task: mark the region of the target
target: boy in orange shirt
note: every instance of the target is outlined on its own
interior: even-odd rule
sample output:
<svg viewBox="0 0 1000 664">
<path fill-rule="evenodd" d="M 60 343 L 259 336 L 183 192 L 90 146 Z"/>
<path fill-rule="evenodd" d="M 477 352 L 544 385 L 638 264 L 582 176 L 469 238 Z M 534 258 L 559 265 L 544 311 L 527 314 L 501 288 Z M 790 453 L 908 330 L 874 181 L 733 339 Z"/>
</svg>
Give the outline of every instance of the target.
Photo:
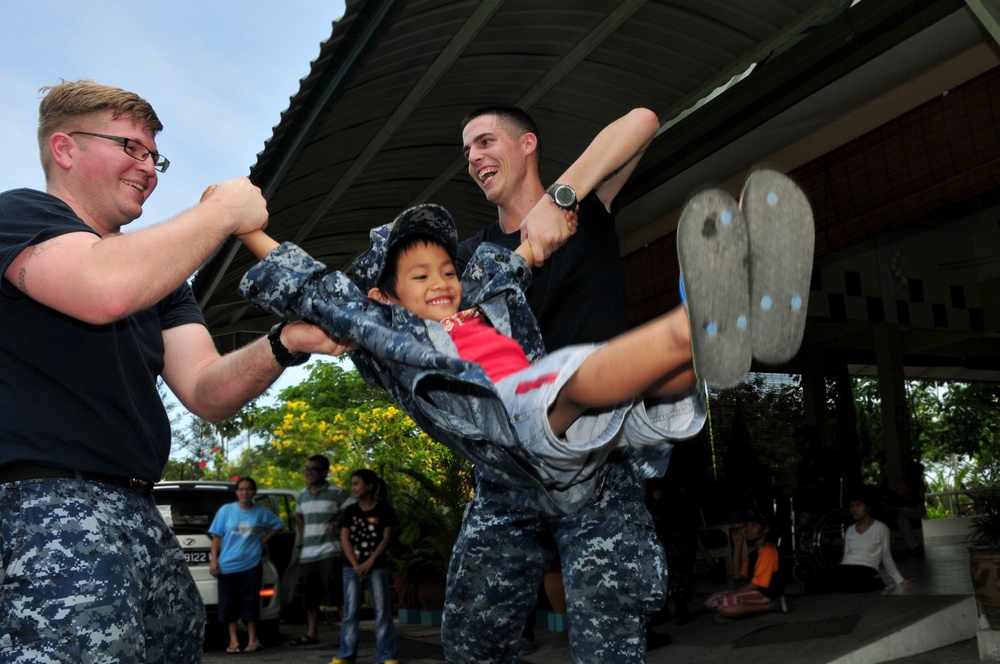
<svg viewBox="0 0 1000 664">
<path fill-rule="evenodd" d="M 783 593 L 783 585 L 778 577 L 779 563 L 778 551 L 775 544 L 767 540 L 769 521 L 765 515 L 751 512 L 742 528 L 733 531 L 732 567 L 734 580 L 745 582 L 732 591 L 715 593 L 707 599 L 703 606 L 716 613 L 716 622 L 725 623 L 735 619 L 773 611 L 788 612 Z M 745 536 L 748 546 L 748 555 L 743 558 L 743 540 Z"/>
</svg>

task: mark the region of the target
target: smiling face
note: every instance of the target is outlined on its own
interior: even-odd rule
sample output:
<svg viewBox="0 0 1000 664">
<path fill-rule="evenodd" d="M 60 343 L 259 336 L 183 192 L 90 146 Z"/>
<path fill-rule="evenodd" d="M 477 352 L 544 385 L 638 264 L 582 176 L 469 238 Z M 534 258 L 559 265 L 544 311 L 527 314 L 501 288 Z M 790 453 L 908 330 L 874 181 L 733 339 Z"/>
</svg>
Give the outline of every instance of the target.
<svg viewBox="0 0 1000 664">
<path fill-rule="evenodd" d="M 494 115 L 489 114 L 476 117 L 463 128 L 463 148 L 468 164 L 468 171 L 473 180 L 479 185 L 491 203 L 502 205 L 513 197 L 527 172 L 526 159 L 534 152 L 535 138 L 533 134 L 520 133 L 513 126 Z"/>
<path fill-rule="evenodd" d="M 402 306 L 421 318 L 438 321 L 457 313 L 461 299 L 462 289 L 458 274 L 447 251 L 437 243 L 420 241 L 400 254 L 396 272 L 395 295 L 373 289 L 373 297 Z"/>
<path fill-rule="evenodd" d="M 59 182 L 74 210 L 101 235 L 115 233 L 142 214 L 142 207 L 157 185 L 158 177 L 151 156 L 142 162 L 126 154 L 121 143 L 100 137 L 77 134 L 60 139 L 65 142 L 66 160 L 60 162 L 63 176 Z M 67 128 L 66 134 L 76 130 L 122 137 L 137 141 L 153 152 L 158 151 L 153 132 L 125 116 L 112 120 L 110 111 L 81 119 L 79 125 Z"/>
<path fill-rule="evenodd" d="M 350 490 L 353 497 L 357 499 L 370 495 L 372 492 L 372 487 L 366 483 L 361 477 L 354 475 L 351 479 Z"/>
</svg>

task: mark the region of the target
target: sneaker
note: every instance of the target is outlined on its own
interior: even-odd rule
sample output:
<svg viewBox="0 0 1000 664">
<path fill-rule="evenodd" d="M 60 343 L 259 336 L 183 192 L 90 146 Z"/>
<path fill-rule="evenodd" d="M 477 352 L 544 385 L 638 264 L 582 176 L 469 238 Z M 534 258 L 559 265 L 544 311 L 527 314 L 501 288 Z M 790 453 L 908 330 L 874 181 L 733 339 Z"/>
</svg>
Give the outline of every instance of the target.
<svg viewBox="0 0 1000 664">
<path fill-rule="evenodd" d="M 789 611 L 786 599 L 784 595 L 781 595 L 778 599 L 774 601 L 774 611 L 779 612 L 788 615 Z"/>
<path fill-rule="evenodd" d="M 390 659 L 392 660 L 384 660 L 386 661 L 381 664 L 399 664 L 399 661 L 394 659 Z"/>
<path fill-rule="evenodd" d="M 335 658 L 331 660 L 329 664 L 350 664 L 352 663 L 348 660 L 343 658 Z"/>
</svg>

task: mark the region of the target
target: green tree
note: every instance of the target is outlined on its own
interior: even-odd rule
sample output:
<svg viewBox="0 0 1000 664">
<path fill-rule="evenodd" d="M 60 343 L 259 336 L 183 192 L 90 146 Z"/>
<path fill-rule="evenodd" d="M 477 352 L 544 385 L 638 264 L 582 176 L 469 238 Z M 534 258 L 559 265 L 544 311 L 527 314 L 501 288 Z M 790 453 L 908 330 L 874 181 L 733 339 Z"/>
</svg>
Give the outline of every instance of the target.
<svg viewBox="0 0 1000 664">
<path fill-rule="evenodd" d="M 348 486 L 351 472 L 360 468 L 371 468 L 386 480 L 392 497 L 426 493 L 427 488 L 414 478 L 419 475 L 438 487 L 454 481 L 456 473 L 470 475 L 471 467 L 425 433 L 396 405 L 386 391 L 368 386 L 357 372 L 346 370 L 334 363 L 312 365 L 308 378 L 298 385 L 286 388 L 279 395 L 279 405 L 254 411 L 253 432 L 266 443 L 248 448 L 231 467 L 240 474 L 251 474 L 265 487 L 299 487 L 304 483 L 303 470 L 308 457 L 321 453 L 331 460 L 331 479 L 342 486 Z M 463 506 L 471 494 L 466 489 Z"/>
<path fill-rule="evenodd" d="M 941 423 L 938 443 L 934 446 L 932 459 L 938 460 L 952 454 L 972 460 L 974 469 L 971 476 L 966 478 L 966 488 L 996 485 L 1000 477 L 1000 385 L 983 383 L 965 384 L 952 382 L 943 393 Z"/>
<path fill-rule="evenodd" d="M 731 388 L 710 394 L 711 431 L 721 473 L 730 481 L 741 475 L 757 488 L 781 486 L 794 480 L 795 466 L 794 429 L 802 422 L 802 388 L 795 382 L 769 383 L 761 374 L 755 374 L 746 382 Z"/>
</svg>

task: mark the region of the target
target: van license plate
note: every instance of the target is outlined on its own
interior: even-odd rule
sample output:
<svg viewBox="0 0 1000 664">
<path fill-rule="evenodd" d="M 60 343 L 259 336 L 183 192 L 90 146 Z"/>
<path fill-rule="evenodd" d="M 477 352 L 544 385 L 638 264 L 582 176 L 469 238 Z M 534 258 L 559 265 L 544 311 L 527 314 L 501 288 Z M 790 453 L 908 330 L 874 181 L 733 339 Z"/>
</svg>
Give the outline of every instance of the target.
<svg viewBox="0 0 1000 664">
<path fill-rule="evenodd" d="M 188 565 L 204 565 L 209 563 L 209 551 L 185 551 L 184 553 L 185 559 Z"/>
</svg>

